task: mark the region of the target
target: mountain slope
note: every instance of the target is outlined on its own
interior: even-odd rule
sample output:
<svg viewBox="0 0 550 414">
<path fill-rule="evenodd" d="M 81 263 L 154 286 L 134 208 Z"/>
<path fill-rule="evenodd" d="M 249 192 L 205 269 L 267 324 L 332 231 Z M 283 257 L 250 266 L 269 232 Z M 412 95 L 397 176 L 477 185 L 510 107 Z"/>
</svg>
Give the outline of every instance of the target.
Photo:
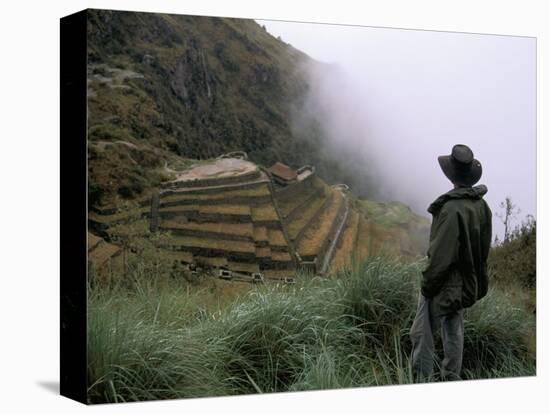
<svg viewBox="0 0 550 414">
<path fill-rule="evenodd" d="M 103 197 L 109 198 L 118 192 L 121 196 L 132 196 L 140 193 L 142 189 L 158 183 L 162 178 L 160 167 L 174 155 L 198 159 L 211 158 L 228 151 L 245 150 L 253 161 L 266 165 L 281 160 L 292 166 L 300 166 L 307 163 L 322 165 L 320 170 L 337 170 L 335 163 L 323 158 L 319 140 L 322 134 L 314 128 L 297 136 L 290 124 L 292 112 L 299 109 L 308 88 L 304 66 L 312 61 L 308 56 L 272 36 L 252 20 L 94 10 L 90 10 L 88 22 L 90 174 L 94 202 Z"/>
</svg>

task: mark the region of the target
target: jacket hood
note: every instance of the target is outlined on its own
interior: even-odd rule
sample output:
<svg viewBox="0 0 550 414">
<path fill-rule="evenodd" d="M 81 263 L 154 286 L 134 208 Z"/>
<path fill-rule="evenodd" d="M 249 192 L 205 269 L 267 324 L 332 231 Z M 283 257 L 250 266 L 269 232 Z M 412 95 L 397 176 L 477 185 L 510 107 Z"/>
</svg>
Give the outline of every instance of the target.
<svg viewBox="0 0 550 414">
<path fill-rule="evenodd" d="M 486 194 L 488 190 L 485 185 L 479 185 L 474 187 L 463 187 L 457 188 L 445 193 L 440 196 L 429 206 L 428 211 L 430 213 L 433 215 L 437 213 L 443 206 L 447 201 L 455 199 L 480 199 Z"/>
</svg>

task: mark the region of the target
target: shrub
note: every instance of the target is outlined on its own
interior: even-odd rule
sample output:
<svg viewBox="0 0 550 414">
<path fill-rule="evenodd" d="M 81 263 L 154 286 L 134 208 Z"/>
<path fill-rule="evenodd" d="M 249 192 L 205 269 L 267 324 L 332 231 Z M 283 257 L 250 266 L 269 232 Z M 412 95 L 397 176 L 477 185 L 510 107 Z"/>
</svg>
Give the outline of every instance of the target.
<svg viewBox="0 0 550 414">
<path fill-rule="evenodd" d="M 502 292 L 492 288 L 484 298 L 471 308 L 467 309 L 465 316 L 465 338 L 463 367 L 465 371 L 476 372 L 480 375 L 487 373 L 498 372 L 502 367 L 511 365 L 522 366 L 522 372 L 526 371 L 526 366 L 532 366 L 531 375 L 534 375 L 534 355 L 530 355 L 527 343 L 528 338 L 534 331 L 534 318 L 523 309 L 514 305 Z M 512 375 L 510 372 L 503 375 Z"/>
<path fill-rule="evenodd" d="M 318 353 L 320 348 L 341 347 L 361 333 L 347 325 L 342 315 L 342 306 L 336 299 L 334 289 L 320 287 L 314 288 L 317 295 L 312 295 L 307 286 L 282 290 L 276 287 L 267 287 L 251 293 L 246 299 L 229 309 L 224 315 L 219 325 L 232 352 L 239 355 L 229 367 L 234 376 L 241 377 L 243 383 L 249 382 L 248 391 L 260 390 L 269 392 L 287 390 L 303 370 L 306 362 L 303 355 Z"/>
<path fill-rule="evenodd" d="M 127 199 L 135 197 L 139 195 L 143 192 L 147 185 L 147 181 L 141 176 L 137 174 L 132 174 L 131 176 L 123 179 L 118 188 L 118 194 Z"/>
<path fill-rule="evenodd" d="M 339 293 L 346 308 L 346 312 L 353 320 L 355 325 L 363 328 L 370 340 L 375 341 L 369 345 L 383 346 L 391 344 L 394 332 L 398 330 L 403 338 L 407 335 L 407 328 L 411 324 L 415 314 L 416 300 L 418 294 L 419 268 L 417 264 L 404 265 L 394 260 L 378 257 L 355 263 L 349 268 L 339 272 L 335 277 L 335 282 L 339 288 Z"/>
<path fill-rule="evenodd" d="M 498 244 L 491 249 L 488 264 L 492 280 L 499 284 L 516 285 L 534 289 L 536 286 L 536 221 L 530 217 L 513 231 L 508 239 Z"/>
</svg>

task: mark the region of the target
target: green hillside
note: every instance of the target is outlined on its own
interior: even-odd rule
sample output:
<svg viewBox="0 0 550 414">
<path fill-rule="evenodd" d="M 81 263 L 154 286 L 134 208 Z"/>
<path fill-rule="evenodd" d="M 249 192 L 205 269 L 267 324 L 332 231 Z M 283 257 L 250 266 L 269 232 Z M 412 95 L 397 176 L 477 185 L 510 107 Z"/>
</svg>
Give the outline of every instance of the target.
<svg viewBox="0 0 550 414">
<path fill-rule="evenodd" d="M 292 113 L 299 110 L 309 86 L 304 73 L 305 64 L 317 64 L 306 55 L 273 36 L 252 20 L 96 10 L 90 10 L 88 21 L 89 140 L 90 198 L 92 204 L 108 202 L 116 195 L 126 198 L 134 197 L 163 180 L 165 162 L 182 162 L 178 157 L 200 159 L 211 158 L 226 152 L 240 150 L 246 151 L 252 161 L 268 166 L 278 160 L 296 168 L 305 164 L 316 165 L 319 175 L 329 182 L 352 182 L 356 174 L 336 160 L 337 155 L 322 153 L 322 132 L 314 121 L 301 131 L 294 131 L 291 124 Z"/>
</svg>

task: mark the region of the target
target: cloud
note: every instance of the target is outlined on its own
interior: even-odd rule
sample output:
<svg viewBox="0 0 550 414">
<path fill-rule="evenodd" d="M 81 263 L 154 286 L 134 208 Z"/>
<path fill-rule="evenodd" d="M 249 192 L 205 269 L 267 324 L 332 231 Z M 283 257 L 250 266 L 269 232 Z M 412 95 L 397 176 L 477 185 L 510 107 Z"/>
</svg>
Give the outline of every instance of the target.
<svg viewBox="0 0 550 414">
<path fill-rule="evenodd" d="M 450 189 L 451 185 L 441 172 L 437 162 L 437 155 L 449 154 L 454 143 L 468 144 L 484 166 L 482 181 L 489 189 L 486 199 L 494 212 L 499 211 L 499 203 L 509 195 L 522 210 L 522 216 L 536 213 L 536 44 L 533 38 L 374 28 L 279 22 L 263 22 L 268 30 L 319 61 L 330 62 L 311 66 L 308 71 L 312 88 L 303 113 L 318 117 L 323 127 L 327 148 L 341 154 L 343 161 L 352 160 L 360 171 L 366 170 L 371 180 L 363 189 L 380 200 L 399 200 L 409 205 L 418 213 L 426 214 L 426 208 L 438 195 Z M 494 222 L 496 232 L 502 234 L 503 226 L 495 215 Z"/>
</svg>

